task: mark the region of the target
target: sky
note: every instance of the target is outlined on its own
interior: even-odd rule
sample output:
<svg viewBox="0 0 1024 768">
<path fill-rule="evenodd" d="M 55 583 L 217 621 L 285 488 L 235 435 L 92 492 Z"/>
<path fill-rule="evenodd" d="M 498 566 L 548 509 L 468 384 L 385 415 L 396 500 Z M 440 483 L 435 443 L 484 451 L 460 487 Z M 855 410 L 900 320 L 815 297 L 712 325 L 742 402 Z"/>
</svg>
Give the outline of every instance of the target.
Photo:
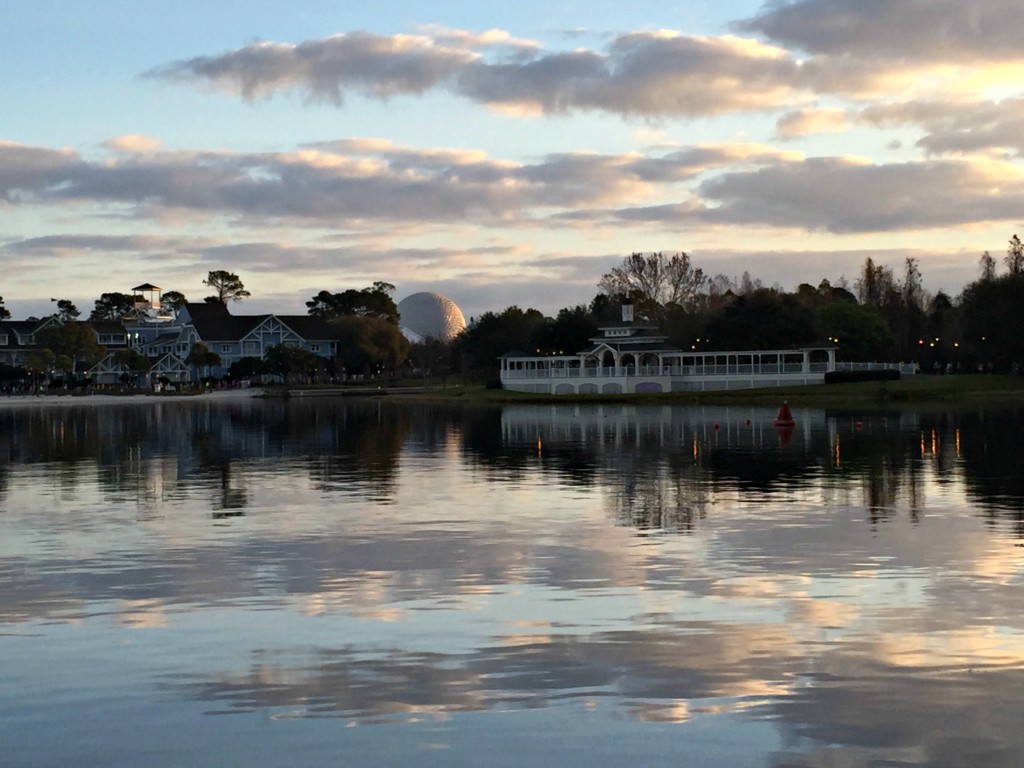
<svg viewBox="0 0 1024 768">
<path fill-rule="evenodd" d="M 926 289 L 956 294 L 977 275 L 982 251 L 1002 260 L 1010 236 L 1024 229 L 1024 4 L 1017 0 L 801 0 L 793 2 L 548 0 L 498 4 L 450 0 L 432 3 L 237 0 L 0 2 L 0 292 L 15 318 L 50 313 L 54 297 L 70 299 L 86 314 L 100 294 L 152 283 L 199 301 L 210 291 L 201 283 L 211 269 L 235 272 L 252 294 L 234 312 L 302 313 L 313 294 L 392 282 L 396 301 L 418 291 L 437 291 L 456 302 L 468 318 L 516 304 L 549 313 L 592 300 L 600 277 L 633 252 L 686 252 L 707 275 L 750 276 L 791 291 L 802 282 L 854 282 L 866 256 L 901 273 L 907 258 L 917 259 Z"/>
</svg>

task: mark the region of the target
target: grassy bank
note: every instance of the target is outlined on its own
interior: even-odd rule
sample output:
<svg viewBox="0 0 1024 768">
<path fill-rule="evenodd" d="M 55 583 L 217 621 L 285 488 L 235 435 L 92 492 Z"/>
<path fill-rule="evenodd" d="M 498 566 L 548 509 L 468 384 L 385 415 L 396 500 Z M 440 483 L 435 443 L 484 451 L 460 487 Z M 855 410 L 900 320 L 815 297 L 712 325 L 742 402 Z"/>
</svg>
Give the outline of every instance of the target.
<svg viewBox="0 0 1024 768">
<path fill-rule="evenodd" d="M 418 401 L 442 401 L 484 405 L 530 403 L 722 404 L 777 406 L 783 399 L 796 407 L 862 408 L 923 407 L 939 405 L 943 407 L 1024 404 L 1024 377 L 985 375 L 955 375 L 951 376 L 917 376 L 890 382 L 866 382 L 749 390 L 628 395 L 542 395 L 489 389 L 479 386 L 420 389 L 401 388 L 351 391 L 351 396 L 383 396 Z M 317 390 L 303 388 L 303 395 L 313 395 Z M 297 388 L 291 388 L 292 394 L 298 394 Z"/>
</svg>

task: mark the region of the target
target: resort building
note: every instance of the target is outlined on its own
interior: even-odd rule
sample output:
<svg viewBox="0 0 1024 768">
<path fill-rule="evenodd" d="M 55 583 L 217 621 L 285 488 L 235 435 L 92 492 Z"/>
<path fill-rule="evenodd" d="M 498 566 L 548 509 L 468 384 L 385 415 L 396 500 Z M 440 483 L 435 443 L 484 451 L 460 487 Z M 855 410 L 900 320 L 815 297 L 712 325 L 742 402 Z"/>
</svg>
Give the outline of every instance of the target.
<svg viewBox="0 0 1024 768">
<path fill-rule="evenodd" d="M 699 391 L 817 384 L 824 382 L 826 373 L 837 369 L 836 347 L 832 344 L 798 349 L 724 351 L 683 350 L 668 344 L 667 339 L 656 327 L 634 321 L 632 304 L 624 303 L 622 323 L 600 328 L 601 335 L 591 339 L 592 344 L 576 354 L 567 356 L 527 355 L 516 351 L 500 357 L 500 379 L 504 388 L 517 391 L 548 394 L 622 394 Z"/>
<path fill-rule="evenodd" d="M 134 312 L 123 321 L 123 329 L 128 339 L 128 346 L 151 360 L 150 378 L 163 378 L 175 382 L 196 380 L 200 371 L 186 362 L 194 345 L 199 342 L 221 359 L 219 365 L 203 366 L 202 374 L 217 377 L 225 375 L 232 364 L 247 357 L 263 359 L 272 347 L 280 345 L 304 350 L 324 358 L 332 358 L 337 350 L 330 328 L 322 319 L 305 315 L 232 315 L 222 303 L 186 303 L 175 313 L 160 310 L 159 304 L 138 301 Z M 130 371 L 114 351 L 88 372 L 99 383 L 112 383 Z M 160 288 L 146 285 L 155 291 Z"/>
<path fill-rule="evenodd" d="M 41 319 L 23 320 L 19 321 L 9 320 L 0 320 L 0 363 L 12 366 L 21 366 L 25 364 L 31 354 L 37 347 L 36 334 L 50 325 L 60 323 L 54 316 Z"/>
</svg>

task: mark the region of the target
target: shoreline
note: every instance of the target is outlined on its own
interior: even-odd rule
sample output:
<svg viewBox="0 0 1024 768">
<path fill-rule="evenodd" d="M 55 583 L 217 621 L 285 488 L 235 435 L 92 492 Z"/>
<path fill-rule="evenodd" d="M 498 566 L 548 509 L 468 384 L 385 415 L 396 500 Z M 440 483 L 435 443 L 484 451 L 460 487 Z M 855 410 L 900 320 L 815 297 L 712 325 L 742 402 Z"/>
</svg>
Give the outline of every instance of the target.
<svg viewBox="0 0 1024 768">
<path fill-rule="evenodd" d="M 143 405 L 174 402 L 219 402 L 242 401 L 265 396 L 265 391 L 258 386 L 245 389 L 219 390 L 194 394 L 168 394 L 164 393 L 119 395 L 109 394 L 93 394 L 83 395 L 61 394 L 20 395 L 0 396 L 0 409 L 12 408 L 63 407 L 93 407 L 103 405 Z"/>
<path fill-rule="evenodd" d="M 485 388 L 481 385 L 431 388 L 411 387 L 355 387 L 351 388 L 260 386 L 195 393 L 78 394 L 0 395 L 0 410 L 20 408 L 149 405 L 161 403 L 206 402 L 231 403 L 263 398 L 313 403 L 319 400 L 386 400 L 409 403 L 428 403 L 482 407 L 500 407 L 512 405 L 562 405 L 569 406 L 605 404 L 628 405 L 725 405 L 778 406 L 781 401 L 787 401 L 791 407 L 852 408 L 875 410 L 927 408 L 951 408 L 1024 405 L 1024 377 L 993 375 L 962 375 L 958 376 L 919 376 L 899 381 L 828 384 L 810 386 L 630 395 L 541 395 Z"/>
</svg>

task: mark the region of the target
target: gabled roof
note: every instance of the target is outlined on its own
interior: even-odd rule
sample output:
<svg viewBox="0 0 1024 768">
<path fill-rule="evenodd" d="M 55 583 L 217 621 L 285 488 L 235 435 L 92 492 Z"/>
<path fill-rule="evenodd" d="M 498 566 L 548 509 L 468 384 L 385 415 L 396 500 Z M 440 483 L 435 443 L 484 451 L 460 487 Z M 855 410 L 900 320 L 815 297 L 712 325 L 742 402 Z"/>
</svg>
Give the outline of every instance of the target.
<svg viewBox="0 0 1024 768">
<path fill-rule="evenodd" d="M 193 326 L 202 340 L 214 342 L 240 341 L 270 318 L 276 318 L 304 340 L 323 341 L 332 339 L 334 335 L 330 325 L 321 318 L 305 315 L 231 315 L 226 306 L 220 303 L 190 303 L 186 304 L 180 317 Z"/>
<path fill-rule="evenodd" d="M 331 340 L 334 336 L 331 326 L 321 318 L 308 315 L 276 315 L 277 318 L 305 340 L 310 341 Z"/>
<path fill-rule="evenodd" d="M 127 330 L 121 322 L 113 321 L 87 321 L 97 334 L 127 334 Z"/>
<path fill-rule="evenodd" d="M 54 316 L 48 316 L 39 319 L 29 320 L 6 320 L 1 322 L 19 334 L 31 334 L 52 323 L 59 322 Z"/>
<path fill-rule="evenodd" d="M 161 334 L 144 343 L 144 345 L 148 347 L 173 344 L 177 342 L 181 334 L 177 332 Z"/>
<path fill-rule="evenodd" d="M 6 320 L 0 321 L 0 333 L 6 333 L 8 337 L 7 347 L 22 347 L 22 337 L 30 336 L 45 327 L 54 323 L 60 323 L 54 317 L 49 316 L 40 319 L 32 320 Z"/>
<path fill-rule="evenodd" d="M 632 324 L 626 324 L 602 326 L 598 329 L 603 332 L 603 336 L 591 337 L 590 342 L 599 343 L 612 340 L 618 343 L 624 342 L 629 343 L 666 340 L 667 336 L 660 331 L 656 326 Z"/>
<path fill-rule="evenodd" d="M 188 302 L 183 308 L 188 316 L 188 322 L 194 326 L 203 341 L 239 341 L 259 324 L 267 319 L 271 315 L 231 315 L 226 306 L 218 302 Z"/>
</svg>

